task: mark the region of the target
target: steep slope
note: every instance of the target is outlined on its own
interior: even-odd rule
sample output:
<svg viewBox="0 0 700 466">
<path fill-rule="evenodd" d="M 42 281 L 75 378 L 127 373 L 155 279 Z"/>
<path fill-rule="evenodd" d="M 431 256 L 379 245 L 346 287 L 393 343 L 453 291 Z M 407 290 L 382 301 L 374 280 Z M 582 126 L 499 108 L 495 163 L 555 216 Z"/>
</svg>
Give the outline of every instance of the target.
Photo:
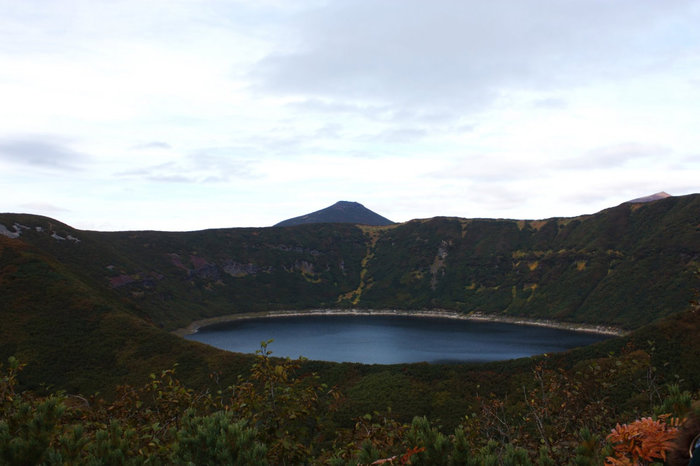
<svg viewBox="0 0 700 466">
<path fill-rule="evenodd" d="M 532 221 L 438 218 L 380 227 L 333 224 L 303 225 L 285 228 L 250 228 L 211 230 L 185 233 L 139 232 L 102 233 L 76 230 L 44 217 L 0 214 L 0 223 L 17 244 L 31 245 L 108 299 L 116 299 L 135 314 L 169 331 L 195 320 L 220 315 L 260 310 L 351 307 L 408 309 L 437 308 L 601 324 L 636 328 L 684 308 L 697 288 L 697 272 L 700 266 L 699 195 L 665 198 L 652 203 L 624 204 L 587 217 Z"/>
<path fill-rule="evenodd" d="M 31 244 L 68 269 L 84 282 L 127 305 L 139 315 L 158 326 L 169 330 L 186 325 L 193 320 L 224 314 L 260 310 L 298 308 L 335 305 L 338 294 L 353 289 L 359 279 L 361 257 L 365 250 L 365 238 L 362 231 L 353 225 L 309 225 L 282 229 L 274 228 L 259 229 L 253 228 L 212 230 L 183 233 L 151 232 L 124 232 L 108 233 L 77 230 L 49 218 L 26 215 L 0 214 L 0 223 L 13 233 L 19 232 L 18 244 Z"/>
<path fill-rule="evenodd" d="M 365 281 L 371 282 L 357 302 L 364 307 L 448 308 L 460 310 L 619 325 L 634 328 L 684 308 L 698 288 L 697 272 L 700 264 L 699 195 L 663 199 L 647 204 L 626 204 L 586 217 L 537 221 L 473 220 L 443 218 L 412 222 L 384 232 L 377 241 L 364 272 Z"/>
<path fill-rule="evenodd" d="M 393 222 L 378 214 L 368 209 L 361 204 L 354 202 L 340 201 L 335 204 L 324 209 L 297 217 L 285 220 L 273 226 L 279 227 L 320 223 L 346 223 L 362 225 L 379 226 L 384 226 L 393 224 Z"/>
<path fill-rule="evenodd" d="M 247 367 L 250 358 L 242 355 L 225 354 L 204 345 L 193 344 L 156 328 L 136 316 L 109 293 L 86 284 L 67 267 L 22 241 L 0 235 L 0 349 L 0 364 L 11 354 L 28 364 L 22 376 L 23 383 L 30 388 L 38 388 L 39 384 L 46 383 L 73 392 L 91 393 L 129 382 L 141 382 L 154 370 L 179 364 L 184 379 L 194 383 L 204 381 L 210 372 L 226 367 L 230 370 Z"/>
</svg>

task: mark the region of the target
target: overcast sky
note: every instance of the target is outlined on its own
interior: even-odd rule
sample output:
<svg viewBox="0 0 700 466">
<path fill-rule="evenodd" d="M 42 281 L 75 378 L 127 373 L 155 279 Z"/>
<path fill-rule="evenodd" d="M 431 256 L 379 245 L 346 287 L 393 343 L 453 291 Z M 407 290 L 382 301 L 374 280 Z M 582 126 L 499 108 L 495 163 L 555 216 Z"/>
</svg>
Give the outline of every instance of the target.
<svg viewBox="0 0 700 466">
<path fill-rule="evenodd" d="M 303 0 L 198 1 L 180 0 L 0 0 L 0 212 L 26 212 L 50 216 L 81 229 L 114 230 L 136 229 L 189 230 L 216 227 L 265 226 L 331 205 L 339 200 L 356 201 L 394 221 L 440 216 L 534 219 L 592 213 L 630 199 L 663 191 L 676 196 L 700 191 L 700 2 L 687 0 Z"/>
</svg>

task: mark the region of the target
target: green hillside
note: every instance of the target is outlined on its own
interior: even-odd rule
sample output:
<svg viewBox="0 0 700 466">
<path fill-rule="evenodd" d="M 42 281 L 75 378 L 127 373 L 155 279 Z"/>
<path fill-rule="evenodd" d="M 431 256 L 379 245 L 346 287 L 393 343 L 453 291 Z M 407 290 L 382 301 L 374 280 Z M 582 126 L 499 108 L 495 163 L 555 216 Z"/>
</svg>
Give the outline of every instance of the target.
<svg viewBox="0 0 700 466">
<path fill-rule="evenodd" d="M 112 389 L 121 383 L 143 379 L 156 368 L 179 364 L 188 374 L 188 379 L 193 382 L 205 380 L 210 373 L 223 367 L 239 371 L 249 366 L 250 357 L 217 351 L 212 348 L 184 340 L 161 330 L 135 315 L 127 304 L 123 304 L 108 291 L 92 287 L 67 267 L 33 247 L 18 240 L 0 236 L 0 358 L 4 362 L 11 354 L 30 365 L 22 377 L 26 386 L 35 388 L 43 383 L 72 392 L 81 391 L 87 393 Z"/>
<path fill-rule="evenodd" d="M 586 217 L 534 221 L 472 220 L 441 218 L 412 222 L 379 233 L 371 251 L 364 276 L 365 288 L 357 304 L 368 307 L 442 308 L 579 322 L 611 324 L 629 328 L 635 328 L 684 308 L 696 288 L 700 244 L 699 223 L 700 197 L 694 195 L 646 204 L 626 204 Z"/>
<path fill-rule="evenodd" d="M 345 224 L 324 224 L 277 228 L 235 228 L 178 233 L 146 231 L 108 233 L 76 230 L 52 219 L 28 215 L 0 214 L 0 223 L 7 231 L 20 233 L 17 240 L 38 250 L 109 300 L 114 299 L 154 325 L 171 331 L 194 320 L 226 314 L 264 310 L 344 307 L 418 309 L 443 308 L 467 313 L 478 312 L 596 324 L 610 324 L 633 329 L 684 308 L 696 288 L 700 239 L 698 232 L 700 196 L 690 195 L 641 204 L 625 204 L 590 216 L 532 221 L 436 218 L 383 227 L 364 227 Z"/>
</svg>

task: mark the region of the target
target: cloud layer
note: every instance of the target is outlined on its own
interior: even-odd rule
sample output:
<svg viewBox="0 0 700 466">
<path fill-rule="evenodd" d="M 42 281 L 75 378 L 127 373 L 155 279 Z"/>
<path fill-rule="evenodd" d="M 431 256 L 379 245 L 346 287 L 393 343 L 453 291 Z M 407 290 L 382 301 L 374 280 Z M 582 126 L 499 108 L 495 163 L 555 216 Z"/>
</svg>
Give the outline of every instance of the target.
<svg viewBox="0 0 700 466">
<path fill-rule="evenodd" d="M 43 168 L 72 171 L 79 170 L 88 157 L 70 148 L 66 142 L 54 137 L 47 137 L 43 135 L 34 135 L 17 138 L 0 139 L 0 160 L 10 164 L 23 165 L 39 168 Z"/>
</svg>

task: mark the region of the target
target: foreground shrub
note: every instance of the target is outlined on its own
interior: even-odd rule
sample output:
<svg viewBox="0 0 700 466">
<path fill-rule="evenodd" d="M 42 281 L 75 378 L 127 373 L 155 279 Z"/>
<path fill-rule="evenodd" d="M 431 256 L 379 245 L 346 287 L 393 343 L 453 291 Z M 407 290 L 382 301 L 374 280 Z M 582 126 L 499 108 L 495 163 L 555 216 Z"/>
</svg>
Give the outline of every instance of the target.
<svg viewBox="0 0 700 466">
<path fill-rule="evenodd" d="M 177 442 L 174 449 L 173 462 L 177 464 L 223 464 L 235 466 L 260 465 L 267 465 L 266 455 L 267 451 L 265 446 L 257 441 L 257 432 L 252 428 L 247 427 L 247 422 L 243 420 L 234 420 L 232 413 L 220 411 L 208 416 L 196 416 L 193 410 L 188 410 L 183 418 L 182 427 L 177 433 Z"/>
<path fill-rule="evenodd" d="M 482 404 L 479 412 L 468 415 L 452 433 L 446 433 L 426 417 L 414 417 L 410 424 L 399 422 L 390 413 L 370 413 L 355 419 L 351 427 L 338 427 L 332 414 L 340 399 L 336 391 L 321 384 L 315 374 L 300 372 L 300 361 L 272 358 L 265 342 L 248 374 L 232 386 L 196 390 L 183 386 L 172 368 L 152 375 L 143 387 L 120 386 L 113 401 L 58 393 L 42 397 L 16 390 L 17 378 L 23 367 L 13 358 L 0 374 L 0 464 L 98 464 L 102 465 L 161 464 L 303 464 L 366 465 L 370 464 L 547 466 L 571 464 L 581 466 L 608 464 L 617 465 L 642 465 L 665 460 L 681 416 L 689 409 L 693 396 L 671 385 L 651 412 L 668 409 L 674 412 L 618 424 L 606 438 L 613 420 L 604 426 L 605 415 L 615 408 L 603 398 L 593 397 L 596 381 L 581 382 L 580 376 L 605 375 L 600 387 L 610 384 L 611 375 L 624 372 L 634 375 L 644 361 L 637 357 L 605 360 L 600 366 L 567 371 L 547 369 L 543 364 L 535 364 L 531 381 L 522 377 L 522 394 L 513 400 L 492 395 L 476 399 Z"/>
<path fill-rule="evenodd" d="M 672 418 L 668 415 L 663 415 L 655 420 L 648 417 L 623 425 L 618 425 L 607 438 L 613 445 L 614 454 L 606 459 L 607 464 L 624 466 L 629 465 L 647 464 L 655 460 L 665 460 L 667 451 L 673 446 L 673 440 L 677 433 L 678 419 Z"/>
</svg>

